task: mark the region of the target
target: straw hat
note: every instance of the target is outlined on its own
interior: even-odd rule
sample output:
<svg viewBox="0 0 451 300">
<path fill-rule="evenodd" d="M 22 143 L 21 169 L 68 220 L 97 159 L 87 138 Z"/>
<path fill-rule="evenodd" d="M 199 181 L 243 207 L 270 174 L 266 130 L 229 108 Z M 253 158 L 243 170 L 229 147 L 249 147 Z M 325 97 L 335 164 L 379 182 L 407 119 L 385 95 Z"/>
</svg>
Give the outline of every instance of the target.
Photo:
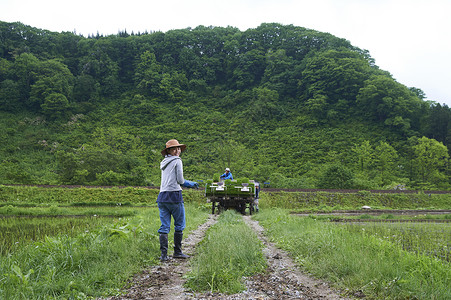
<svg viewBox="0 0 451 300">
<path fill-rule="evenodd" d="M 181 149 L 182 153 L 186 148 L 186 145 L 184 144 L 180 144 L 176 139 L 172 139 L 168 141 L 167 140 L 165 149 L 161 151 L 161 154 L 164 156 L 168 154 L 167 151 L 167 149 L 174 147 L 181 147 Z"/>
</svg>

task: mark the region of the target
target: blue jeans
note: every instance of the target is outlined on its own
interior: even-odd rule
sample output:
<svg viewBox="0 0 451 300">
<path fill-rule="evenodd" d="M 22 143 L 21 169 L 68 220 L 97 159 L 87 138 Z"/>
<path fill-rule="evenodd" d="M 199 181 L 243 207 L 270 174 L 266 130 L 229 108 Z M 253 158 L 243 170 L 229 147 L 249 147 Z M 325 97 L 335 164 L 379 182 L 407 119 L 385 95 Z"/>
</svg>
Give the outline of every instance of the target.
<svg viewBox="0 0 451 300">
<path fill-rule="evenodd" d="M 170 232 L 171 220 L 171 215 L 174 219 L 174 223 L 175 231 L 182 232 L 185 228 L 186 225 L 184 203 L 182 202 L 178 203 L 158 202 L 159 213 L 160 217 L 161 225 L 157 233 L 167 234 Z"/>
</svg>

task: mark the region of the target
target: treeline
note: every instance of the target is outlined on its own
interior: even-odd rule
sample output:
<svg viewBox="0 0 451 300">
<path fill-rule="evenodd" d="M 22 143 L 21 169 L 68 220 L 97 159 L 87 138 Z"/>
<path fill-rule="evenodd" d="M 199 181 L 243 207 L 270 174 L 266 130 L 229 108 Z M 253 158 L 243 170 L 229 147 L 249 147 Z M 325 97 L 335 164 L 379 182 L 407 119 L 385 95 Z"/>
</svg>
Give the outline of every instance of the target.
<svg viewBox="0 0 451 300">
<path fill-rule="evenodd" d="M 380 188 L 404 185 L 410 188 L 449 188 L 448 154 L 450 110 L 447 106 L 424 100 L 425 94 L 418 88 L 409 88 L 395 81 L 387 71 L 379 69 L 367 51 L 355 47 L 348 41 L 329 34 L 291 25 L 263 24 L 256 28 L 242 31 L 232 27 L 200 27 L 160 32 L 85 37 L 68 32 L 58 33 L 38 29 L 19 23 L 0 22 L 0 112 L 2 117 L 0 181 L 10 183 L 45 183 L 159 185 L 159 152 L 167 139 L 176 138 L 189 145 L 184 162 L 186 175 L 193 179 L 207 179 L 227 166 L 238 176 L 271 182 L 271 186 Z"/>
</svg>

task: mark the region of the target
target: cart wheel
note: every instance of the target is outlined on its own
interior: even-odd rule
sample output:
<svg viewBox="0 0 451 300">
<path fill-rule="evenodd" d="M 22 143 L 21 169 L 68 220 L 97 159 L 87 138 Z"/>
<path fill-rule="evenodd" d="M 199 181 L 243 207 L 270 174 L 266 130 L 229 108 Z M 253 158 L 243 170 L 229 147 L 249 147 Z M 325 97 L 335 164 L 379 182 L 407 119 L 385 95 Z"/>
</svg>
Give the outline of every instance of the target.
<svg viewBox="0 0 451 300">
<path fill-rule="evenodd" d="M 215 212 L 215 203 L 213 200 L 212 205 L 212 214 L 216 213 Z"/>
<path fill-rule="evenodd" d="M 249 206 L 249 212 L 251 216 L 253 213 L 254 208 L 252 203 L 250 203 Z"/>
<path fill-rule="evenodd" d="M 246 204 L 244 203 L 243 202 L 240 206 L 240 208 L 241 214 L 246 215 Z"/>
</svg>

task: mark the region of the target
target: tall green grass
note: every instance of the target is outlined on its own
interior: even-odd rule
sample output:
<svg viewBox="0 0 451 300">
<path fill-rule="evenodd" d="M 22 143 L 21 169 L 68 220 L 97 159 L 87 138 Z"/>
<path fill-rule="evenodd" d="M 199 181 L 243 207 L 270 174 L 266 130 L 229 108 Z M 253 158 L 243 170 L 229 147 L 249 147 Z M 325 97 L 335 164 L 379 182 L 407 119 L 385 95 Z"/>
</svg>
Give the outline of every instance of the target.
<svg viewBox="0 0 451 300">
<path fill-rule="evenodd" d="M 441 223 L 442 224 L 426 223 L 387 223 L 343 224 L 342 226 L 351 232 L 358 234 L 368 235 L 372 235 L 385 240 L 395 243 L 407 251 L 425 255 L 435 257 L 444 261 L 451 262 L 451 224 Z"/>
<path fill-rule="evenodd" d="M 90 297 L 119 294 L 127 279 L 141 270 L 144 266 L 157 263 L 159 255 L 159 244 L 157 231 L 160 224 L 157 208 L 151 208 L 134 217 L 121 219 L 114 223 L 72 237 L 62 234 L 52 237 L 47 237 L 40 241 L 28 244 L 7 255 L 0 256 L 0 299 L 84 299 Z M 187 225 L 186 232 L 193 230 L 206 220 L 208 213 L 198 209 L 193 205 L 186 204 Z"/>
<path fill-rule="evenodd" d="M 90 217 L 74 218 L 75 217 L 53 218 L 48 217 L 42 218 L 0 218 L 0 255 L 4 255 L 31 243 L 42 240 L 46 237 L 55 236 L 62 234 L 70 236 L 75 236 L 81 233 L 95 229 L 104 224 L 112 223 L 115 221 L 111 218 Z"/>
<path fill-rule="evenodd" d="M 353 233 L 340 226 L 306 217 L 302 218 L 290 215 L 287 210 L 273 209 L 262 211 L 253 217 L 264 226 L 272 240 L 276 242 L 278 246 L 288 251 L 302 268 L 320 278 L 326 279 L 341 288 L 356 291 L 362 290 L 371 299 L 451 299 L 451 265 L 437 259 L 404 251 L 400 246 L 385 239 L 372 235 L 365 235 Z"/>
<path fill-rule="evenodd" d="M 192 270 L 187 276 L 186 286 L 196 291 L 207 291 L 229 293 L 235 293 L 244 290 L 243 277 L 251 275 L 263 271 L 266 267 L 266 262 L 262 252 L 262 245 L 255 233 L 243 221 L 241 216 L 230 209 L 221 214 L 218 223 L 210 229 L 198 249 L 191 263 Z"/>
</svg>

